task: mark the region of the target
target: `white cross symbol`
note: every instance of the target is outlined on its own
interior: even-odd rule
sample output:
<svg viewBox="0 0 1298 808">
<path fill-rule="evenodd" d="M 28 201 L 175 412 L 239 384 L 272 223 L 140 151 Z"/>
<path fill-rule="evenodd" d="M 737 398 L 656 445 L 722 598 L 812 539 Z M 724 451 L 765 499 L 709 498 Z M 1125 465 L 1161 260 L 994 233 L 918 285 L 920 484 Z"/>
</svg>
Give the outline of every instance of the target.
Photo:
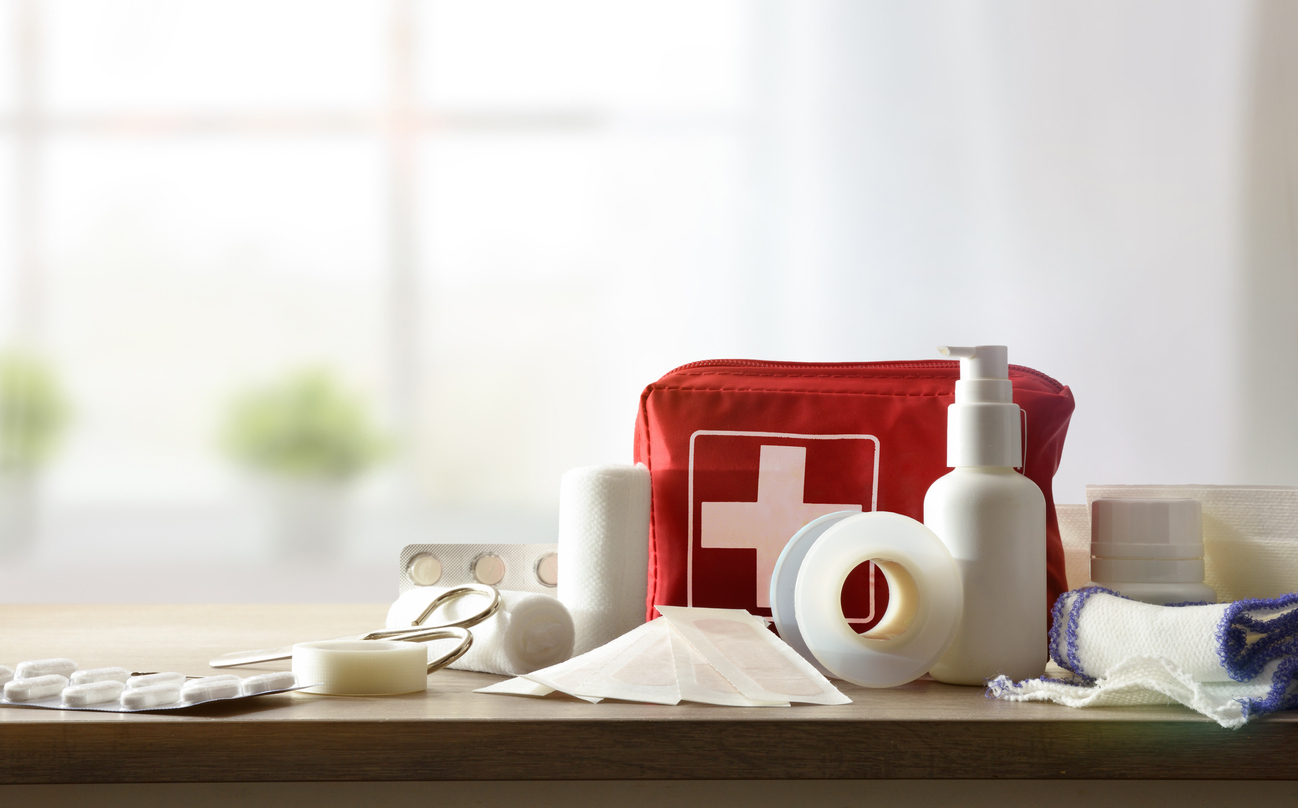
<svg viewBox="0 0 1298 808">
<path fill-rule="evenodd" d="M 786 545 L 798 530 L 820 516 L 845 510 L 862 511 L 861 504 L 824 504 L 804 502 L 806 447 L 762 445 L 760 449 L 757 502 L 702 502 L 700 546 L 710 548 L 755 548 L 757 552 L 756 585 L 757 607 L 769 607 L 770 580 L 775 562 Z"/>
</svg>

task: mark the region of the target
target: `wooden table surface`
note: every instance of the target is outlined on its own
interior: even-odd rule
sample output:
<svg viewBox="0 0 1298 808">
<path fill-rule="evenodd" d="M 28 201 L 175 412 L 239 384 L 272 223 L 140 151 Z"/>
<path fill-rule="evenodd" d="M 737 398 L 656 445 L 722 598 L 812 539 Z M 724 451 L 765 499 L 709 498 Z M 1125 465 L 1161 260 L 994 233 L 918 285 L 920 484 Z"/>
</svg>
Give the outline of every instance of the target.
<svg viewBox="0 0 1298 808">
<path fill-rule="evenodd" d="M 1180 706 L 1078 710 L 1044 704 L 1015 704 L 986 699 L 981 688 L 952 687 L 925 679 L 899 688 L 873 690 L 840 683 L 852 705 L 778 708 L 730 708 L 684 704 L 676 707 L 607 702 L 596 705 L 564 697 L 537 699 L 472 693 L 500 676 L 445 670 L 431 676 L 427 693 L 377 698 L 283 694 L 174 712 L 123 714 L 0 707 L 0 783 L 58 783 L 389 780 L 1026 778 L 1031 779 L 1298 779 L 1298 715 L 1280 714 L 1230 732 Z M 357 633 L 382 625 L 386 605 L 57 606 L 0 604 L 0 665 L 47 657 L 72 657 L 84 668 L 119 665 L 135 670 L 176 670 L 193 674 L 214 674 L 205 662 L 219 653 Z M 237 670 L 243 675 L 289 667 L 286 661 Z"/>
</svg>

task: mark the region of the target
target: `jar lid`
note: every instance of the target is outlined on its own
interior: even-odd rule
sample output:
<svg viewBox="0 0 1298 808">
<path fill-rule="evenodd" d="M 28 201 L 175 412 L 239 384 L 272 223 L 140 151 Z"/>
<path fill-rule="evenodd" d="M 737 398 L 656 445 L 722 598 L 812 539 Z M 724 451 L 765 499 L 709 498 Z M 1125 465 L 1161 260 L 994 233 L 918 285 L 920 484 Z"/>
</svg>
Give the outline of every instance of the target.
<svg viewBox="0 0 1298 808">
<path fill-rule="evenodd" d="M 1203 556 L 1201 510 L 1199 501 L 1191 499 L 1096 499 L 1091 504 L 1091 524 L 1092 556 L 1113 558 L 1198 558 Z"/>
</svg>

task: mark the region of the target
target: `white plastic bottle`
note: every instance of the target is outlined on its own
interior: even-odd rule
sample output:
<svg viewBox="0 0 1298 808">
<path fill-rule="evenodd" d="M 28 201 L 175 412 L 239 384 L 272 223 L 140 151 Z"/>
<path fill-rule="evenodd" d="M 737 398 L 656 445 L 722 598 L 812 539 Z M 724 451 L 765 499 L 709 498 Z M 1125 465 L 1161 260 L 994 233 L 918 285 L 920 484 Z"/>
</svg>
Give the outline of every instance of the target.
<svg viewBox="0 0 1298 808">
<path fill-rule="evenodd" d="M 947 463 L 953 470 L 933 483 L 925 495 L 924 522 L 945 543 L 961 571 L 964 593 L 962 621 L 953 644 L 929 673 L 940 682 L 980 686 L 1001 673 L 1018 680 L 1041 675 L 1047 659 L 1046 591 L 1046 509 L 1044 496 L 1036 484 L 1013 469 L 1022 465 L 1021 410 L 1012 401 L 1006 346 L 979 346 L 971 348 L 941 347 L 938 351 L 961 360 L 961 379 L 956 383 L 955 402 L 948 409 Z"/>
</svg>

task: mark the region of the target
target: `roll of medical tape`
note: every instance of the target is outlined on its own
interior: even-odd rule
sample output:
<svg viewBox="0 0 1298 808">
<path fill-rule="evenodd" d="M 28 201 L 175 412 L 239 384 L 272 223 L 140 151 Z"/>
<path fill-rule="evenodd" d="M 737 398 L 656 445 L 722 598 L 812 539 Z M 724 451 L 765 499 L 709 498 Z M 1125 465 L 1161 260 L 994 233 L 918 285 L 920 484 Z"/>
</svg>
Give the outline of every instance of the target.
<svg viewBox="0 0 1298 808">
<path fill-rule="evenodd" d="M 808 647 L 798 626 L 794 595 L 798 573 L 807 553 L 828 529 L 844 519 L 860 514 L 860 511 L 842 511 L 821 516 L 801 528 L 786 545 L 777 560 L 772 572 L 770 598 L 772 618 L 780 638 L 823 674 L 829 676 L 834 675 L 822 665 Z"/>
<path fill-rule="evenodd" d="M 336 695 L 392 695 L 426 690 L 428 661 L 426 647 L 420 643 L 371 640 L 367 641 L 327 641 L 300 643 L 293 646 L 293 671 L 300 684 L 316 684 L 302 692 Z"/>
<path fill-rule="evenodd" d="M 949 647 L 960 624 L 963 594 L 960 572 L 946 547 L 933 532 L 917 521 L 895 513 L 871 512 L 846 517 L 829 526 L 807 551 L 798 569 L 794 591 L 794 610 L 800 635 L 814 656 L 834 677 L 868 687 L 888 687 L 904 684 L 926 673 Z M 889 604 L 879 623 L 866 634 L 857 634 L 842 615 L 841 589 L 849 573 L 859 565 L 873 559 L 889 584 Z"/>
</svg>

